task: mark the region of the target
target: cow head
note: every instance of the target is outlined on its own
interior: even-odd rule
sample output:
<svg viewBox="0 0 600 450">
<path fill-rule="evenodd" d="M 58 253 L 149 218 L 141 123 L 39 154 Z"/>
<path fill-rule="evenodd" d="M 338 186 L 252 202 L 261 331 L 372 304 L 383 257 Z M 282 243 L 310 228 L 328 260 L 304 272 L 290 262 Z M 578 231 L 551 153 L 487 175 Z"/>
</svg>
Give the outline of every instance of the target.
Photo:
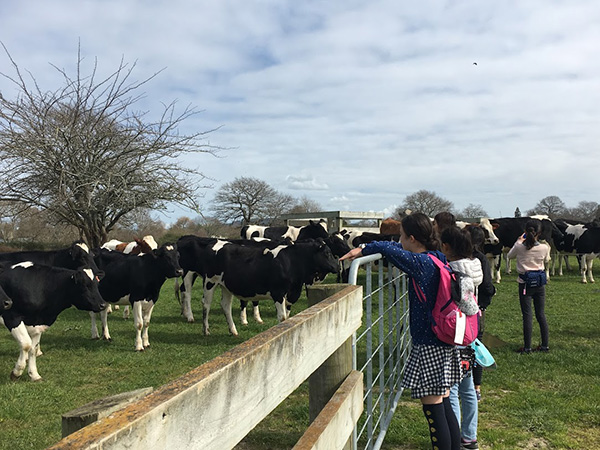
<svg viewBox="0 0 600 450">
<path fill-rule="evenodd" d="M 165 277 L 170 278 L 178 277 L 183 275 L 183 270 L 179 263 L 179 254 L 176 244 L 166 243 L 157 249 L 152 251 L 152 253 L 156 259 L 160 261 L 160 266 Z"/>
<path fill-rule="evenodd" d="M 327 222 L 322 219 L 318 222 L 310 220 L 308 225 L 301 227 L 298 236 L 297 240 L 312 239 L 317 239 L 319 238 L 323 239 L 327 239 L 329 235 L 327 231 Z"/>
<path fill-rule="evenodd" d="M 104 310 L 107 306 L 99 291 L 99 283 L 92 269 L 78 269 L 71 277 L 76 287 L 76 294 L 71 297 L 72 304 L 78 309 L 83 310 L 97 312 Z"/>
<path fill-rule="evenodd" d="M 494 234 L 494 229 L 498 227 L 494 227 L 488 218 L 481 218 L 479 226 L 483 229 L 485 237 L 485 243 L 495 245 L 499 243 L 498 237 Z"/>
<path fill-rule="evenodd" d="M 305 284 L 311 284 L 316 280 L 323 280 L 328 273 L 337 273 L 339 269 L 339 264 L 338 260 L 334 255 L 323 239 L 317 239 L 311 243 L 312 247 L 312 262 L 313 272 L 310 280 L 305 280 Z"/>
<path fill-rule="evenodd" d="M 82 241 L 75 241 L 69 248 L 69 253 L 74 263 L 74 268 L 91 269 L 96 277 L 101 280 L 104 276 L 104 272 L 98 268 L 94 259 L 94 256 L 86 244 Z"/>
</svg>

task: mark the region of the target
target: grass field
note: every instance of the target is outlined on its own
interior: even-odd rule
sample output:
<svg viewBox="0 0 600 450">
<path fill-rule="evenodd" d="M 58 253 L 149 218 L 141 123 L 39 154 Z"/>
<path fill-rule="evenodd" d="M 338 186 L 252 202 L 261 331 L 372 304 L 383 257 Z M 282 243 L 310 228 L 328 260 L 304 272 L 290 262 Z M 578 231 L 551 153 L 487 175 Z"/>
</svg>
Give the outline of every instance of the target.
<svg viewBox="0 0 600 450">
<path fill-rule="evenodd" d="M 16 343 L 7 331 L 0 333 L 0 449 L 42 449 L 60 440 L 61 414 L 91 401 L 113 394 L 149 386 L 158 387 L 275 324 L 275 310 L 271 302 L 264 302 L 261 311 L 266 324 L 260 325 L 250 322 L 249 328 L 238 326 L 240 337 L 230 336 L 217 299 L 213 305 L 210 336 L 202 336 L 200 292 L 194 291 L 193 307 L 197 322 L 190 325 L 183 320 L 172 290 L 172 282 L 167 281 L 153 315 L 150 331 L 151 348 L 141 354 L 134 351 L 134 331 L 131 319 L 125 321 L 118 310 L 108 318 L 113 342 L 91 341 L 89 314 L 73 309 L 65 311 L 43 337 L 41 342 L 44 355 L 38 358 L 38 368 L 44 382 L 32 383 L 26 374 L 18 382 L 10 382 L 9 377 L 18 353 Z M 513 351 L 522 345 L 521 319 L 514 275 L 505 275 L 487 314 L 486 329 L 489 334 L 486 338 L 497 361 L 498 369 L 484 372 L 483 399 L 480 405 L 479 434 L 481 448 L 500 449 L 600 449 L 600 351 L 596 348 L 600 340 L 600 286 L 580 284 L 577 273 L 573 272 L 561 277 L 553 277 L 547 289 L 547 314 L 550 330 L 551 353 L 545 354 L 518 355 Z M 251 433 L 238 448 L 247 450 L 292 448 L 308 424 L 307 386 L 302 386 Z M 386 438 L 385 449 L 426 449 L 430 447 L 420 405 L 405 394 Z M 306 307 L 306 300 L 302 298 L 294 308 L 295 313 Z M 539 343 L 539 330 L 534 322 L 534 346 Z"/>
</svg>

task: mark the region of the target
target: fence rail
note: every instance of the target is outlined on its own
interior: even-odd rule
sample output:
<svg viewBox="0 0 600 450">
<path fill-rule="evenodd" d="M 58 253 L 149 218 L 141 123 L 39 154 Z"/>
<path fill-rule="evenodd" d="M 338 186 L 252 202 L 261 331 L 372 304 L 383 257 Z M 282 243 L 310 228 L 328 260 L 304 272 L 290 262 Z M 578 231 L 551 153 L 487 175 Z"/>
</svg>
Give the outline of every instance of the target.
<svg viewBox="0 0 600 450">
<path fill-rule="evenodd" d="M 301 384 L 352 336 L 361 325 L 362 311 L 362 290 L 355 286 L 342 286 L 342 290 L 302 312 L 254 337 L 124 408 L 64 438 L 50 449 L 184 449 L 215 449 L 220 450 L 232 448 Z M 333 396 L 340 404 L 340 408 L 328 407 L 332 425 L 310 428 L 311 435 L 322 434 L 298 447 L 303 449 L 314 448 L 340 449 L 339 443 L 350 441 L 352 428 L 362 410 L 362 403 L 353 400 L 363 392 L 362 374 L 352 372 L 348 380 Z"/>
<path fill-rule="evenodd" d="M 381 254 L 376 254 L 356 259 L 351 265 L 349 275 L 349 284 L 363 284 L 363 297 L 364 316 L 363 325 L 353 338 L 353 368 L 363 373 L 365 386 L 363 415 L 353 434 L 353 449 L 377 450 L 381 448 L 403 390 L 400 385 L 411 344 L 409 330 L 407 284 L 405 275 L 389 263 L 386 268 Z M 364 282 L 359 276 L 359 268 L 365 268 Z M 374 268 L 376 261 L 378 265 Z"/>
</svg>

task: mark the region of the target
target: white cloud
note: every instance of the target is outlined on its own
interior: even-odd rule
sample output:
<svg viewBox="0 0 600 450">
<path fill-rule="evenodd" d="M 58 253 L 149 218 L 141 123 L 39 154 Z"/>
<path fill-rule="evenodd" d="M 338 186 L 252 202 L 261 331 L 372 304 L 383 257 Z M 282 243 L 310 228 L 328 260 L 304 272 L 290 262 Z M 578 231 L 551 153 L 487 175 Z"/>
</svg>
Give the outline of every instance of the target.
<svg viewBox="0 0 600 450">
<path fill-rule="evenodd" d="M 326 190 L 329 188 L 327 184 L 318 182 L 313 176 L 305 175 L 289 175 L 285 178 L 288 183 L 288 188 L 295 190 Z"/>
</svg>

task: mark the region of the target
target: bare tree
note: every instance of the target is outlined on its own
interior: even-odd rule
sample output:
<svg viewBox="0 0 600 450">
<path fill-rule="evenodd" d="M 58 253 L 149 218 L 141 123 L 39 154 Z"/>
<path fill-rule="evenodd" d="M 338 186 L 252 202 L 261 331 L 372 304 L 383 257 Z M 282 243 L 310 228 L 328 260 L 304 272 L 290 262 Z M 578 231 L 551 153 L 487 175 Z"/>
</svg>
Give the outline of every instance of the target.
<svg viewBox="0 0 600 450">
<path fill-rule="evenodd" d="M 576 219 L 580 220 L 584 222 L 592 222 L 596 217 L 599 206 L 597 202 L 591 201 L 580 201 L 576 207 L 572 208 L 568 208 L 568 210 L 564 212 L 564 215 L 572 219 Z"/>
<path fill-rule="evenodd" d="M 420 212 L 432 217 L 440 212 L 453 210 L 454 206 L 452 202 L 439 196 L 434 192 L 426 190 L 420 190 L 407 196 L 404 200 L 403 204 L 398 207 L 395 212 L 395 216 L 401 216 L 407 208 L 413 212 Z"/>
<path fill-rule="evenodd" d="M 225 222 L 239 221 L 244 225 L 258 222 L 272 224 L 286 211 L 290 208 L 294 201 L 291 196 L 282 194 L 263 181 L 252 177 L 240 177 L 229 183 L 224 184 L 217 192 L 212 202 L 212 207 L 216 217 Z"/>
<path fill-rule="evenodd" d="M 71 76 L 66 70 L 53 66 L 62 76 L 65 85 L 53 91 L 42 90 L 34 76 L 29 73 L 29 82 L 4 45 L 15 75 L 0 74 L 14 85 L 19 93 L 14 100 L 0 95 L 0 200 L 8 200 L 46 210 L 50 221 L 75 226 L 93 247 L 104 243 L 108 234 L 123 217 L 138 209 L 153 210 L 166 209 L 168 203 L 176 203 L 192 209 L 198 209 L 197 198 L 205 187 L 199 184 L 206 178 L 198 170 L 182 166 L 176 159 L 184 154 L 215 153 L 220 149 L 204 141 L 209 131 L 184 135 L 178 131 L 182 122 L 199 112 L 190 106 L 177 113 L 175 102 L 166 105 L 157 119 L 151 120 L 148 112 L 133 111 L 133 107 L 144 95 L 137 91 L 159 73 L 140 81 L 132 81 L 132 73 L 136 65 L 121 61 L 116 70 L 106 78 L 97 80 L 97 60 L 88 76 L 84 75 L 83 58 L 79 48 L 75 75 Z"/>
<path fill-rule="evenodd" d="M 299 199 L 295 203 L 288 212 L 289 214 L 309 213 L 318 212 L 322 211 L 321 205 L 317 202 L 304 196 Z"/>
<path fill-rule="evenodd" d="M 528 211 L 528 215 L 533 215 L 540 214 L 547 215 L 550 219 L 554 219 L 563 215 L 567 209 L 565 203 L 557 196 L 547 196 L 538 202 L 534 207 L 534 208 Z"/>
<path fill-rule="evenodd" d="M 478 204 L 473 204 L 471 203 L 460 212 L 459 212 L 458 216 L 464 218 L 474 218 L 487 217 L 488 215 L 482 206 Z"/>
</svg>

